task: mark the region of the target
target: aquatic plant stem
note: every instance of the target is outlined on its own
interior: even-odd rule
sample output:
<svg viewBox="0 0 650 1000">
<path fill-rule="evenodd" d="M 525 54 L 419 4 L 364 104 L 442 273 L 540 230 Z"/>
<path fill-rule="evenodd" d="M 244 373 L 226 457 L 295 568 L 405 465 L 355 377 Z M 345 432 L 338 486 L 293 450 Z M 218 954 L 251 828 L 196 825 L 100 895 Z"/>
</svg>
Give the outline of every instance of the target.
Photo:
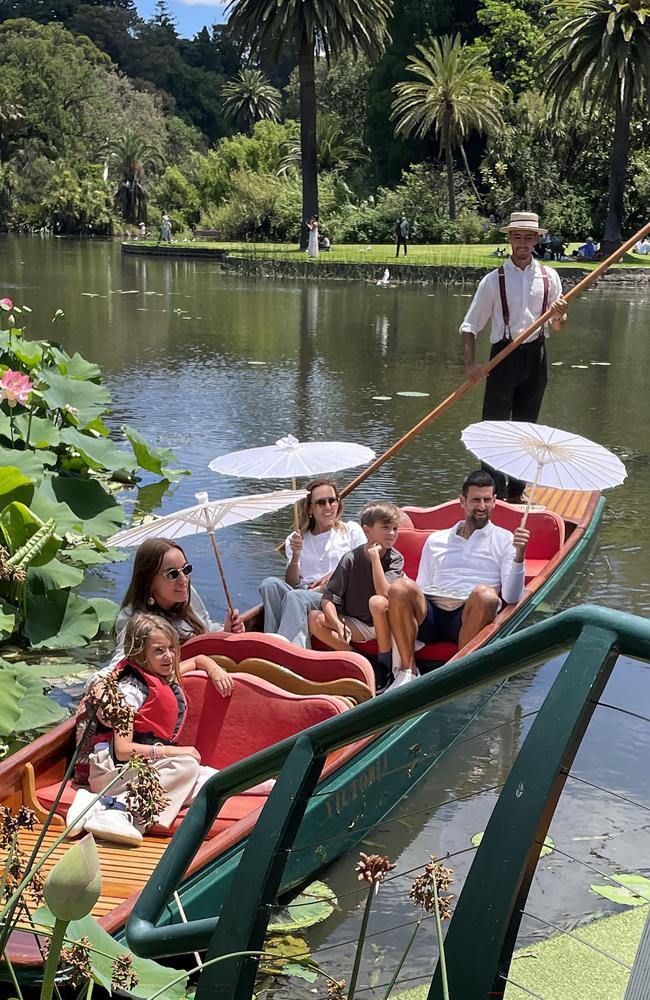
<svg viewBox="0 0 650 1000">
<path fill-rule="evenodd" d="M 434 896 L 435 923 L 439 949 L 439 962 L 440 966 L 443 1000 L 449 1000 L 449 993 L 444 942 L 440 912 L 437 882 L 434 870 L 432 876 Z"/>
<path fill-rule="evenodd" d="M 348 1000 L 353 1000 L 355 993 L 359 973 L 362 954 L 374 895 L 378 892 L 379 883 L 371 883 L 365 905 L 351 976 L 348 991 Z"/>
<path fill-rule="evenodd" d="M 64 921 L 56 918 L 44 971 L 43 980 L 40 996 L 40 1000 L 52 1000 L 55 978 L 60 955 L 69 921 Z"/>
<path fill-rule="evenodd" d="M 8 957 L 9 956 L 4 955 L 4 960 L 7 966 L 8 971 L 14 987 L 16 991 L 16 995 L 19 1000 L 24 1000 L 24 998 L 18 981 L 15 972 L 13 965 Z"/>
<path fill-rule="evenodd" d="M 421 925 L 422 917 L 420 917 L 417 921 L 411 936 L 396 968 L 387 990 L 384 996 L 384 1000 L 388 1000 L 389 997 L 397 981 L 399 975 L 416 937 Z"/>
<path fill-rule="evenodd" d="M 33 408 L 30 404 L 29 412 L 27 429 L 25 445 L 25 449 L 29 448 L 30 437 L 32 422 Z"/>
</svg>

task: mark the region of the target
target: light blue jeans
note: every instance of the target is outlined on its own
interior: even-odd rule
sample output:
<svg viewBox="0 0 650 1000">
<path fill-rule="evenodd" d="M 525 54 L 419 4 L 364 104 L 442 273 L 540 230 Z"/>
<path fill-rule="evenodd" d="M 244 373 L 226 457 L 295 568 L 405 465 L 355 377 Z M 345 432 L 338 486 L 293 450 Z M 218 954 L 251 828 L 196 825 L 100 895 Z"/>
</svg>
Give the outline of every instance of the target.
<svg viewBox="0 0 650 1000">
<path fill-rule="evenodd" d="M 322 596 L 321 591 L 304 588 L 293 588 L 280 578 L 268 576 L 259 587 L 264 609 L 264 632 L 280 634 L 294 644 L 304 648 L 310 648 L 307 614 L 309 610 L 320 607 Z"/>
</svg>

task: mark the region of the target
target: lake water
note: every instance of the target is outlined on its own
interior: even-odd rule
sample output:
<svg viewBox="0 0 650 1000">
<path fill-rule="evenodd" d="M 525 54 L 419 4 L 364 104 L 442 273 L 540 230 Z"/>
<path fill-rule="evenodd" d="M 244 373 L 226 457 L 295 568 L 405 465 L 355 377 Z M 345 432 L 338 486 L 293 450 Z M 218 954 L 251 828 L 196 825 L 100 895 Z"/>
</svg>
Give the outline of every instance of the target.
<svg viewBox="0 0 650 1000">
<path fill-rule="evenodd" d="M 113 397 L 111 428 L 130 423 L 153 444 L 174 448 L 180 465 L 193 473 L 173 486 L 154 509 L 164 512 L 191 505 L 200 489 L 214 498 L 289 485 L 222 478 L 207 469 L 209 460 L 231 450 L 271 443 L 288 432 L 303 440 L 352 440 L 382 452 L 465 379 L 457 330 L 473 291 L 472 286 L 380 288 L 365 282 L 317 282 L 249 279 L 205 261 L 173 261 L 121 256 L 117 244 L 2 236 L 0 240 L 0 292 L 33 309 L 30 325 L 33 336 L 54 338 L 100 364 Z M 567 331 L 551 338 L 551 378 L 540 420 L 585 435 L 614 450 L 628 466 L 626 483 L 610 493 L 597 547 L 571 598 L 647 615 L 650 604 L 648 414 L 647 373 L 650 369 L 646 290 L 593 289 L 572 305 Z M 464 851 L 472 834 L 483 829 L 499 785 L 557 669 L 557 660 L 510 683 L 474 725 L 476 739 L 449 755 L 433 780 L 421 782 L 403 801 L 397 819 L 372 834 L 365 848 L 389 853 L 402 873 L 426 862 L 431 852 Z M 346 511 L 352 516 L 372 497 L 428 506 L 456 494 L 465 473 L 477 464 L 459 442 L 462 428 L 480 418 L 480 390 L 468 394 L 349 498 Z M 574 770 L 634 800 L 648 801 L 647 769 L 648 725 L 599 708 Z M 551 832 L 554 837 L 605 837 L 607 865 L 638 866 L 643 815 L 629 805 L 578 786 L 568 787 Z M 222 553 L 234 598 L 242 609 L 256 602 L 258 581 L 282 568 L 273 546 L 291 529 L 289 513 L 220 533 Z M 325 877 L 341 896 L 341 912 L 309 934 L 318 958 L 337 978 L 348 974 L 362 906 L 353 873 L 354 858 L 344 858 Z M 409 878 L 397 877 L 382 888 L 371 928 L 364 982 L 385 982 L 409 932 L 414 910 L 408 899 Z M 614 908 L 587 891 L 594 876 L 551 854 L 536 877 L 534 896 L 550 921 Z M 195 568 L 193 580 L 216 618 L 224 614 L 224 601 L 206 537 L 189 540 L 185 549 Z M 630 663 L 616 672 L 605 700 L 630 709 L 647 697 L 647 668 Z M 119 600 L 129 574 L 128 562 L 88 577 L 88 590 Z M 430 969 L 433 932 L 430 920 L 401 975 L 406 981 Z M 122 493 L 127 510 L 157 501 L 154 487 Z M 274 996 L 301 997 L 312 987 L 292 981 L 271 990 Z M 472 853 L 457 857 L 458 882 L 467 870 Z M 579 840 L 571 846 L 574 856 L 601 843 Z M 49 321 L 58 307 L 66 314 L 52 329 Z M 437 803 L 469 794 L 470 799 L 441 806 Z M 399 392 L 429 393 L 428 398 L 400 396 Z"/>
</svg>

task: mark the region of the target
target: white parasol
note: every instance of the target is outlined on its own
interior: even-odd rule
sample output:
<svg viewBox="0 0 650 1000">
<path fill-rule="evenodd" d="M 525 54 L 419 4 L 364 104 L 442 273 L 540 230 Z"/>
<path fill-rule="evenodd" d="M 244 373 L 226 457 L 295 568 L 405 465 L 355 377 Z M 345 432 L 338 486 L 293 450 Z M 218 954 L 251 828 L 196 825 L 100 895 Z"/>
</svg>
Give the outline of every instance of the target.
<svg viewBox="0 0 650 1000">
<path fill-rule="evenodd" d="M 205 532 L 209 534 L 223 585 L 228 606 L 231 610 L 233 605 L 216 540 L 215 533 L 218 529 L 255 519 L 301 500 L 307 495 L 305 490 L 281 490 L 270 493 L 228 498 L 209 501 L 207 491 L 195 494 L 199 504 L 167 515 L 153 517 L 145 522 L 119 532 L 110 538 L 107 544 L 117 547 L 137 546 L 149 538 L 162 537 L 171 540 Z"/>
<path fill-rule="evenodd" d="M 625 466 L 612 452 L 584 437 L 559 429 L 527 422 L 485 420 L 471 425 L 462 432 L 461 441 L 477 458 L 504 473 L 533 484 L 522 523 L 525 524 L 535 488 L 539 485 L 565 490 L 589 491 L 610 488 L 621 484 L 626 476 Z"/>
<path fill-rule="evenodd" d="M 257 479 L 287 478 L 292 480 L 292 487 L 296 489 L 296 479 L 344 469 L 371 462 L 376 455 L 369 447 L 347 442 L 301 442 L 291 434 L 276 441 L 274 445 L 237 451 L 218 457 L 208 464 L 212 471 L 233 476 Z M 296 510 L 293 515 L 297 518 Z"/>
</svg>

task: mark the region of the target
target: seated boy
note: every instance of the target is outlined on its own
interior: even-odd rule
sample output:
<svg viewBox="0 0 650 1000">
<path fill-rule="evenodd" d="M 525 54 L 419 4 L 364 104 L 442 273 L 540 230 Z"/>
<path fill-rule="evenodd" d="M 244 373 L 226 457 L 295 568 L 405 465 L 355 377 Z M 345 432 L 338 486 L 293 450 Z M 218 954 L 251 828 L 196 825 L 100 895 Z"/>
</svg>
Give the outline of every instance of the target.
<svg viewBox="0 0 650 1000">
<path fill-rule="evenodd" d="M 402 514 L 396 505 L 383 501 L 366 505 L 360 514 L 360 523 L 367 539 L 366 543 L 344 554 L 324 590 L 321 602 L 321 610 L 312 610 L 308 615 L 310 632 L 326 645 L 337 650 L 351 650 L 350 642 L 364 642 L 376 638 L 379 651 L 378 687 L 383 687 L 391 670 L 391 651 L 392 641 L 387 615 L 389 585 L 402 575 L 404 560 L 402 555 L 393 548 Z"/>
</svg>

